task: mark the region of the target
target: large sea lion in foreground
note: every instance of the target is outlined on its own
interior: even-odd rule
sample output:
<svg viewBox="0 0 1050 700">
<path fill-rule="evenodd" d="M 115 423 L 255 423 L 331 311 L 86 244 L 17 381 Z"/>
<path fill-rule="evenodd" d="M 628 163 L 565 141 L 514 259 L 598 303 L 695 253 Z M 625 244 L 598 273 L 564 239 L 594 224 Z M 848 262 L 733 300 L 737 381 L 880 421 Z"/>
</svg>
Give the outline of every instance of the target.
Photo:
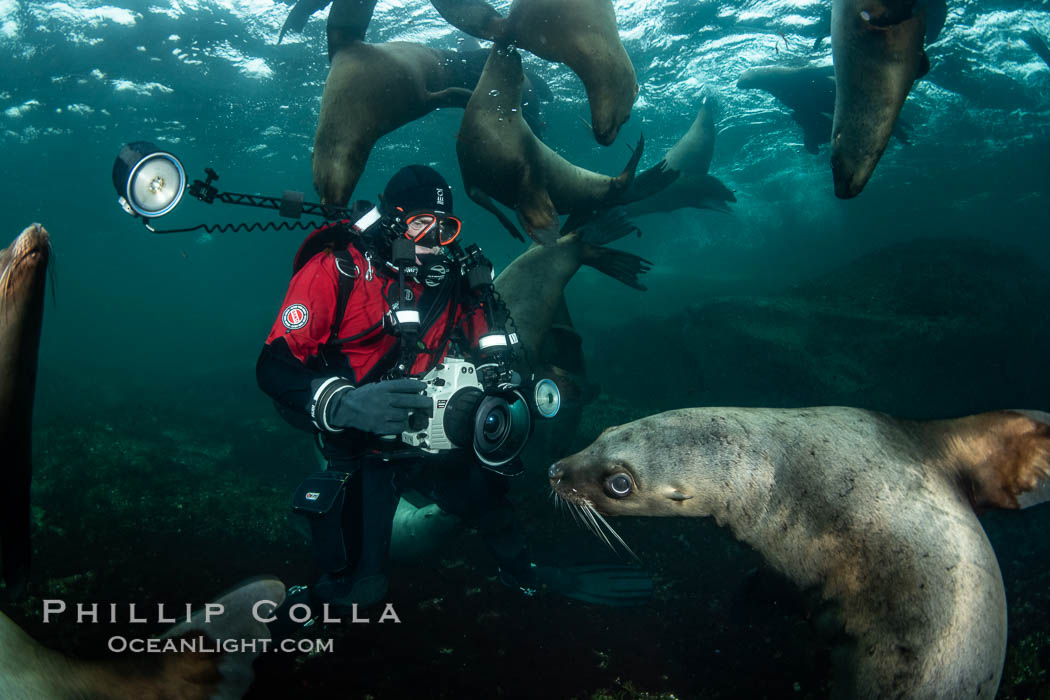
<svg viewBox="0 0 1050 700">
<path fill-rule="evenodd" d="M 628 218 L 654 213 L 669 212 L 688 207 L 730 212 L 727 202 L 736 202 L 736 197 L 726 185 L 708 172 L 713 155 L 716 132 L 715 122 L 716 104 L 712 96 L 707 96 L 688 130 L 664 156 L 663 161 L 667 170 L 680 173 L 670 185 L 652 194 L 624 206 L 624 213 Z"/>
<path fill-rule="evenodd" d="M 239 651 L 220 654 L 200 651 L 168 651 L 109 661 L 80 661 L 43 647 L 0 612 L 0 696 L 6 700 L 141 700 L 147 698 L 157 700 L 230 700 L 243 697 L 254 679 L 252 663 L 262 650 L 261 644 Z M 210 650 L 223 640 L 270 640 L 267 626 L 253 616 L 268 617 L 285 598 L 285 586 L 275 578 L 263 577 L 243 584 L 217 599 L 212 605 L 222 605 L 223 612 L 204 622 L 204 608 L 166 633 L 160 639 L 172 639 L 175 643 L 204 636 L 203 647 Z M 275 604 L 264 604 L 255 609 L 260 600 Z"/>
<path fill-rule="evenodd" d="M 542 243 L 554 242 L 559 232 L 559 214 L 569 214 L 565 229 L 572 230 L 583 224 L 595 211 L 643 197 L 666 186 L 676 175 L 661 163 L 640 175 L 636 183 L 634 174 L 645 143 L 641 140 L 620 176 L 610 177 L 575 166 L 545 145 L 530 131 L 521 114 L 523 75 L 521 55 L 511 47 L 493 46 L 482 74 L 465 110 L 457 141 L 457 155 L 466 191 L 472 200 L 492 212 L 512 235 L 523 240 L 513 223 L 494 205 L 492 198 L 515 210 L 521 223 L 531 237 Z"/>
<path fill-rule="evenodd" d="M 1000 679 L 1006 646 L 1006 600 L 997 559 L 975 513 L 990 508 L 1019 508 L 1050 500 L 1050 414 L 1033 411 L 1000 411 L 951 420 L 911 422 L 856 408 L 824 407 L 788 410 L 753 408 L 693 408 L 662 413 L 606 430 L 590 447 L 551 466 L 549 476 L 555 492 L 595 521 L 595 514 L 649 516 L 709 516 L 764 556 L 767 562 L 803 589 L 820 588 L 849 641 L 835 648 L 836 696 L 852 698 L 994 698 Z"/>
<path fill-rule="evenodd" d="M 441 107 L 464 107 L 470 98 L 471 90 L 449 86 L 450 77 L 443 52 L 406 41 L 372 44 L 361 41 L 352 41 L 335 52 L 323 93 L 318 126 L 315 137 L 313 157 L 314 185 L 323 202 L 340 206 L 347 204 L 365 167 L 371 150 L 380 137 Z"/>
<path fill-rule="evenodd" d="M 835 194 L 841 198 L 852 198 L 862 191 L 887 145 L 896 120 L 914 81 L 929 71 L 929 63 L 924 50 L 925 4 L 920 0 L 834 0 L 832 7 L 832 46 L 836 88 L 831 157 Z"/>
<path fill-rule="evenodd" d="M 596 140 L 605 146 L 613 143 L 622 125 L 628 119 L 638 91 L 635 72 L 617 31 L 615 14 L 611 0 L 514 0 L 507 17 L 503 17 L 484 0 L 431 0 L 432 4 L 450 24 L 471 35 L 505 45 L 512 44 L 544 59 L 568 65 L 584 83 L 591 112 L 591 125 Z"/>
<path fill-rule="evenodd" d="M 25 229 L 0 255 L 0 445 L 4 451 L 0 470 L 0 570 L 7 585 L 17 596 L 28 578 L 31 553 L 30 536 L 30 487 L 32 470 L 31 449 L 31 428 L 47 270 L 51 249 L 48 233 L 39 223 Z"/>
</svg>

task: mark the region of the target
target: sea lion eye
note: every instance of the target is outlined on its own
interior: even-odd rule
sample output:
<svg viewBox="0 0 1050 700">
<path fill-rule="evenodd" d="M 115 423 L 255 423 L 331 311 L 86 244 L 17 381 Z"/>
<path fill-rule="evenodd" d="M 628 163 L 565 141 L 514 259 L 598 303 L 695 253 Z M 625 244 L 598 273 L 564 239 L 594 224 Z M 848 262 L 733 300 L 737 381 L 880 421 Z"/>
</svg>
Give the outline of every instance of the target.
<svg viewBox="0 0 1050 700">
<path fill-rule="evenodd" d="M 623 498 L 629 495 L 632 491 L 632 486 L 630 478 L 625 474 L 621 473 L 617 473 L 608 478 L 605 483 L 605 489 L 610 496 L 614 498 Z"/>
</svg>

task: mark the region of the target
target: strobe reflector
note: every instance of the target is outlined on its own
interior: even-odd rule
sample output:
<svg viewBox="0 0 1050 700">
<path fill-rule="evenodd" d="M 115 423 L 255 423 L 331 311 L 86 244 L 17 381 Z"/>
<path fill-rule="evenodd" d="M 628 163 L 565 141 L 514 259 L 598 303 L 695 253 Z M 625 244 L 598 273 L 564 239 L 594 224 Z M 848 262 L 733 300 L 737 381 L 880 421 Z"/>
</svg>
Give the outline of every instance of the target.
<svg viewBox="0 0 1050 700">
<path fill-rule="evenodd" d="M 534 389 L 534 402 L 537 413 L 542 417 L 548 419 L 556 416 L 560 408 L 560 392 L 556 383 L 552 380 L 548 378 L 544 378 L 536 382 Z"/>
<path fill-rule="evenodd" d="M 186 186 L 184 169 L 176 157 L 169 153 L 162 151 L 150 142 L 139 141 L 125 145 L 118 154 L 113 167 L 113 182 L 119 196 L 119 203 L 130 214 L 150 218 L 156 218 L 168 213 L 179 203 Z"/>
</svg>

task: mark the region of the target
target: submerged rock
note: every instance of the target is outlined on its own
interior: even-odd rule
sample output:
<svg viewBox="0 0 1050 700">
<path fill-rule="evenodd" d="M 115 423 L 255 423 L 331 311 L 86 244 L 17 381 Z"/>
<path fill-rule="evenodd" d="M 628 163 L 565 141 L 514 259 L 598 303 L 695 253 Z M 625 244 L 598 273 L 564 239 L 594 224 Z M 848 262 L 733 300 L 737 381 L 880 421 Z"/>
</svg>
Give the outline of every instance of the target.
<svg viewBox="0 0 1050 700">
<path fill-rule="evenodd" d="M 973 239 L 927 239 L 898 244 L 877 251 L 777 296 L 739 296 L 718 298 L 694 305 L 667 319 L 630 318 L 627 328 L 607 329 L 622 350 L 588 359 L 607 392 L 651 411 L 699 405 L 854 405 L 914 417 L 954 415 L 1016 405 L 1042 405 L 1050 387 L 1050 377 L 1037 371 L 1050 348 L 1050 322 L 1044 312 L 1050 289 L 1042 270 L 1020 251 Z M 648 372 L 640 375 L 637 364 L 621 362 L 624 354 L 651 358 Z M 654 358 L 652 348 L 672 348 Z M 618 347 L 597 341 L 591 347 Z M 633 338 L 645 348 L 631 348 Z"/>
</svg>

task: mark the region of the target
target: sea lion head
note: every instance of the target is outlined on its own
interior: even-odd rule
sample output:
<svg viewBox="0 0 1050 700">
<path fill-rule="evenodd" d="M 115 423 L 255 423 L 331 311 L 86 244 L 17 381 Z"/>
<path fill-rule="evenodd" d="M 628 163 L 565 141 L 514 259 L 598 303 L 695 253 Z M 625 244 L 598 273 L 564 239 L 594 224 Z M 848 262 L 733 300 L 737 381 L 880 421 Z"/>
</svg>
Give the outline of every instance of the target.
<svg viewBox="0 0 1050 700">
<path fill-rule="evenodd" d="M 553 491 L 568 503 L 606 515 L 682 516 L 707 514 L 706 494 L 717 490 L 703 488 L 706 472 L 715 473 L 706 466 L 714 463 L 717 442 L 705 445 L 703 439 L 688 434 L 697 433 L 695 420 L 679 410 L 608 428 L 587 448 L 552 465 L 548 474 Z"/>
<path fill-rule="evenodd" d="M 611 145 L 615 140 L 622 126 L 629 119 L 633 105 L 639 92 L 639 88 L 633 68 L 628 59 L 625 64 L 609 66 L 609 72 L 596 77 L 587 82 L 586 86 L 592 119 L 591 123 L 594 136 L 597 142 L 602 145 Z"/>
<path fill-rule="evenodd" d="M 34 223 L 22 231 L 9 247 L 0 252 L 0 323 L 11 313 L 11 309 L 20 307 L 25 299 L 38 295 L 45 282 L 47 265 L 50 257 L 51 247 L 48 233 L 41 224 Z"/>
</svg>

